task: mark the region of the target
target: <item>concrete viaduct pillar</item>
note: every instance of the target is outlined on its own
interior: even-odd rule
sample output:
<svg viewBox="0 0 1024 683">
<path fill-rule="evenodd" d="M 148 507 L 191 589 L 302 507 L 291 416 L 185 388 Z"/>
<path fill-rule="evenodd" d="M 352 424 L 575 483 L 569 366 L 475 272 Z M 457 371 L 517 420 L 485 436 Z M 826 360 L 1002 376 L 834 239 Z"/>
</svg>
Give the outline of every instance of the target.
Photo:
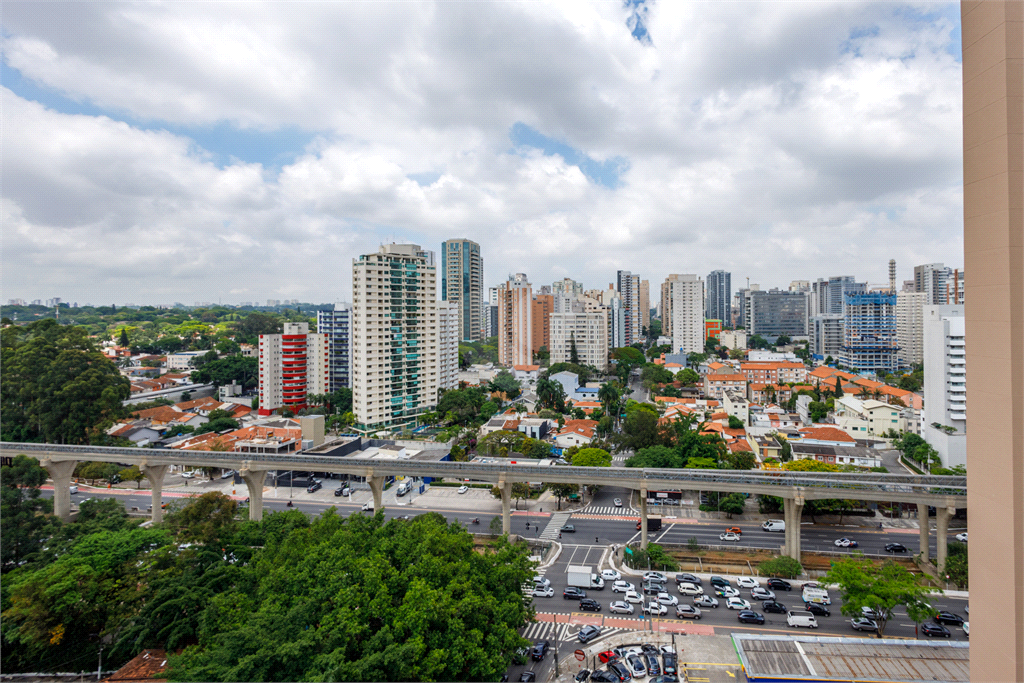
<svg viewBox="0 0 1024 683">
<path fill-rule="evenodd" d="M 365 478 L 371 490 L 374 504 L 374 514 L 382 509 L 382 498 L 384 479 L 371 474 Z"/>
<path fill-rule="evenodd" d="M 266 478 L 266 471 L 262 470 L 251 470 L 246 465 L 238 472 L 246 484 L 249 494 L 249 519 L 252 521 L 261 521 L 263 517 L 263 490 Z"/>
<path fill-rule="evenodd" d="M 646 550 L 648 546 L 648 531 L 647 508 L 647 489 L 640 489 L 640 510 L 641 532 L 641 549 Z"/>
<path fill-rule="evenodd" d="M 48 472 L 54 483 L 54 513 L 62 520 L 66 522 L 70 520 L 71 507 L 70 491 L 71 479 L 78 461 L 53 461 L 49 459 L 43 459 L 40 464 Z"/>
<path fill-rule="evenodd" d="M 801 527 L 802 511 L 805 500 L 801 495 L 795 498 L 784 498 L 784 509 L 785 537 L 783 554 L 796 560 L 801 561 Z"/>
<path fill-rule="evenodd" d="M 151 520 L 154 524 L 162 522 L 162 485 L 169 465 L 152 465 L 146 464 L 144 460 L 139 468 L 146 477 L 151 486 L 152 492 L 152 511 Z"/>
<path fill-rule="evenodd" d="M 510 534 L 511 516 L 510 508 L 511 492 L 512 482 L 499 481 L 498 484 L 501 494 L 502 506 L 502 533 L 506 535 Z"/>
<path fill-rule="evenodd" d="M 956 509 L 951 507 L 937 507 L 937 512 L 936 516 L 937 522 L 937 566 L 940 576 L 944 575 L 946 561 L 947 557 L 948 533 L 948 524 L 951 517 L 955 515 Z"/>
<path fill-rule="evenodd" d="M 928 504 L 917 503 L 919 526 L 919 532 L 920 554 L 922 562 L 927 562 L 929 558 L 929 535 L 930 529 Z"/>
</svg>

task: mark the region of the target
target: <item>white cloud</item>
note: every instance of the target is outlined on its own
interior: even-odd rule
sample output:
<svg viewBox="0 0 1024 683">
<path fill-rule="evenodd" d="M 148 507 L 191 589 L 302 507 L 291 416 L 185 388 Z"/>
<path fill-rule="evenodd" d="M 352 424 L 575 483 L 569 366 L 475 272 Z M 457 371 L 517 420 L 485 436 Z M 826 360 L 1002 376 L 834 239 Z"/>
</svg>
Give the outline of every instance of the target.
<svg viewBox="0 0 1024 683">
<path fill-rule="evenodd" d="M 669 272 L 706 273 L 722 267 L 765 287 L 840 273 L 883 281 L 889 257 L 898 258 L 902 278 L 916 262 L 962 262 L 960 67 L 947 52 L 953 27 L 945 18 L 922 18 L 916 5 L 842 3 L 659 3 L 644 16 L 652 44 L 644 46 L 629 35 L 626 10 L 616 4 L 330 3 L 265 3 L 240 14 L 237 4 L 8 3 L 5 7 L 5 62 L 44 88 L 107 113 L 107 117 L 61 113 L 3 91 L 3 285 L 9 297 L 54 297 L 99 302 L 285 298 L 324 302 L 349 293 L 350 259 L 393 235 L 435 248 L 448 237 L 468 237 L 482 243 L 488 283 L 520 270 L 540 284 L 567 274 L 602 288 L 621 267 L 658 283 Z M 146 128 L 206 126 L 225 121 L 240 129 L 311 131 L 318 138 L 279 170 L 239 161 L 222 166 L 185 136 Z M 629 163 L 616 190 L 597 185 L 561 157 L 512 147 L 508 131 L 518 121 L 597 160 L 622 156 Z M 409 178 L 418 174 L 436 174 L 428 185 Z"/>
</svg>

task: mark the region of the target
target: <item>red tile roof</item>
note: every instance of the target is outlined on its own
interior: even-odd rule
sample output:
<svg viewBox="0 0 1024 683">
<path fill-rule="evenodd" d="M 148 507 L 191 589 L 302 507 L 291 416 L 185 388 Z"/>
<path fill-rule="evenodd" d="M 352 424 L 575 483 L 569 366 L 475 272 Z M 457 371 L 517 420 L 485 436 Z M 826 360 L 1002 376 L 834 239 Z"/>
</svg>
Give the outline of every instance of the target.
<svg viewBox="0 0 1024 683">
<path fill-rule="evenodd" d="M 113 683 L 144 681 L 165 681 L 168 679 L 159 677 L 167 668 L 167 655 L 165 650 L 159 649 L 146 649 L 104 680 Z"/>
<path fill-rule="evenodd" d="M 837 428 L 829 426 L 816 426 L 799 430 L 805 439 L 810 439 L 826 441 L 838 441 L 852 443 L 857 442 L 854 438 L 845 432 Z"/>
</svg>

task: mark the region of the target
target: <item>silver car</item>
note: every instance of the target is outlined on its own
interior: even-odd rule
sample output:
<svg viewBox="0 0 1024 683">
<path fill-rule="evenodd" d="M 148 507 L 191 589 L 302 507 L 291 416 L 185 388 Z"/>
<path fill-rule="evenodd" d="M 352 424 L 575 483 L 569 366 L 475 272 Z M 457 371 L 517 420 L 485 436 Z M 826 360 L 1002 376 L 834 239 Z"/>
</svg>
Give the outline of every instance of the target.
<svg viewBox="0 0 1024 683">
<path fill-rule="evenodd" d="M 633 605 L 623 601 L 616 601 L 611 603 L 609 608 L 611 613 L 620 614 L 633 614 L 635 609 Z"/>
<path fill-rule="evenodd" d="M 694 606 L 717 609 L 719 602 L 715 597 L 706 594 L 693 599 Z"/>
</svg>

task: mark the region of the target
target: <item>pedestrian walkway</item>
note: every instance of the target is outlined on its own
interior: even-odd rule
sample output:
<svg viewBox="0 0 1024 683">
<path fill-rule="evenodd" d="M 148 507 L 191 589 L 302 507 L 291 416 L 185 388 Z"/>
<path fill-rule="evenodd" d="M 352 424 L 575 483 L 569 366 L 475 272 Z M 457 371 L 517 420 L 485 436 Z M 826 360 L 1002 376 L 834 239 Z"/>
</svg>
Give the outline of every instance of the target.
<svg viewBox="0 0 1024 683">
<path fill-rule="evenodd" d="M 600 506 L 588 505 L 577 512 L 582 514 L 599 515 L 611 515 L 616 516 L 629 515 L 631 511 L 629 508 L 612 506 Z"/>
<path fill-rule="evenodd" d="M 547 525 L 538 538 L 546 540 L 557 540 L 560 528 L 567 523 L 572 514 L 571 512 L 557 512 L 552 515 Z"/>
</svg>

